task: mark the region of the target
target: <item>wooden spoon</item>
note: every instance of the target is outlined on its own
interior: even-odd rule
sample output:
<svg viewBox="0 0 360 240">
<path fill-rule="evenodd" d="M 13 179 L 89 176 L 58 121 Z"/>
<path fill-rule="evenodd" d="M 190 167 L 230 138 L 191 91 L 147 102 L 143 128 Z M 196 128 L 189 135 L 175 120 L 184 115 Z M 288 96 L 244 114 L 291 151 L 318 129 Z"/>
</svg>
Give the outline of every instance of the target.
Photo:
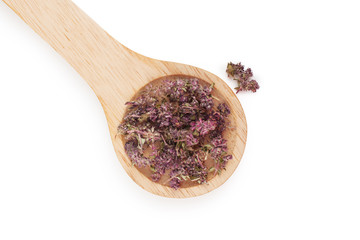
<svg viewBox="0 0 360 240">
<path fill-rule="evenodd" d="M 240 103 L 233 91 L 218 77 L 204 70 L 192 66 L 176 63 L 157 60 L 143 56 L 127 48 L 115 40 L 70 0 L 2 0 L 14 11 L 37 33 L 71 64 L 74 68 L 87 82 L 94 91 L 101 103 L 107 118 L 112 141 L 117 155 L 120 162 L 130 177 L 140 186 L 150 192 L 161 196 L 179 198 L 192 197 L 204 194 L 220 186 L 230 177 L 240 162 L 245 148 L 247 133 L 247 126 L 244 112 Z M 227 169 L 206 184 L 175 190 L 169 187 L 152 182 L 133 166 L 124 149 L 124 141 L 117 136 L 117 127 L 121 122 L 126 109 L 124 104 L 132 98 L 137 91 L 153 80 L 170 75 L 180 75 L 193 76 L 210 83 L 214 82 L 217 90 L 221 93 L 231 109 L 233 118 L 232 125 L 236 128 L 232 133 L 234 137 L 229 146 L 234 157 L 227 165 Z"/>
</svg>

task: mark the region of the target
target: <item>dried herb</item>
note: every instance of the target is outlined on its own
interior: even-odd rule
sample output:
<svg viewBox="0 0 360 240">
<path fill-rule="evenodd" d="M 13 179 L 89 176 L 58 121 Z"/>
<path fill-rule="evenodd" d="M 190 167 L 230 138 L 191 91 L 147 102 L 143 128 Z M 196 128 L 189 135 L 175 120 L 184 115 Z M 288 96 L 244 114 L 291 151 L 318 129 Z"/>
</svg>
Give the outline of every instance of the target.
<svg viewBox="0 0 360 240">
<path fill-rule="evenodd" d="M 253 79 L 252 80 L 253 74 L 251 68 L 247 68 L 245 71 L 245 68 L 241 63 L 235 64 L 231 62 L 229 63 L 228 63 L 226 72 L 227 72 L 229 78 L 233 79 L 233 80 L 237 81 L 238 85 L 235 89 L 237 90 L 236 94 L 237 93 L 241 91 L 250 91 L 255 92 L 259 89 L 259 85 L 257 81 Z"/>
<path fill-rule="evenodd" d="M 123 122 L 118 128 L 119 134 L 123 134 L 125 141 L 125 149 L 133 164 L 139 168 L 149 168 L 151 172 L 151 179 L 157 183 L 164 175 L 167 179 L 167 184 L 177 190 L 185 181 L 195 182 L 199 184 L 206 183 L 210 173 L 217 174 L 224 168 L 232 156 L 227 153 L 227 141 L 223 138 L 223 133 L 230 122 L 228 118 L 231 109 L 223 102 L 216 107 L 212 93 L 214 85 L 202 85 L 197 78 L 187 78 L 177 77 L 173 79 L 168 79 L 156 86 L 149 86 L 133 101 L 126 103 L 129 107 Z M 205 163 L 209 160 L 213 161 L 211 165 Z"/>
</svg>

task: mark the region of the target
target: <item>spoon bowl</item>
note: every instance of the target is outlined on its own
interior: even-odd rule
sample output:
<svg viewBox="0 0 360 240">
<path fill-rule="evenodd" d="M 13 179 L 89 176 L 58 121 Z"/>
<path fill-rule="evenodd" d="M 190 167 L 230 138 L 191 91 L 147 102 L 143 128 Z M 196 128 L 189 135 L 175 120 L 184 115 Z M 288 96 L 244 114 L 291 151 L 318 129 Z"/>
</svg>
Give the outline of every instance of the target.
<svg viewBox="0 0 360 240">
<path fill-rule="evenodd" d="M 102 105 L 106 116 L 112 141 L 118 158 L 128 175 L 142 188 L 154 194 L 166 197 L 181 198 L 198 196 L 209 192 L 223 184 L 233 173 L 241 160 L 246 144 L 247 126 L 244 112 L 238 98 L 222 79 L 211 73 L 202 69 L 188 65 L 158 60 L 143 56 L 127 48 L 114 39 L 98 25 L 70 0 L 26 0 L 2 0 L 13 10 L 37 33 L 71 64 L 76 71 L 85 79 L 95 93 Z M 117 128 L 121 122 L 126 111 L 125 103 L 131 99 L 139 90 L 152 81 L 161 78 L 176 75 L 192 76 L 210 83 L 215 83 L 215 87 L 221 94 L 231 109 L 233 131 L 230 133 L 234 135 L 228 146 L 233 156 L 232 160 L 228 162 L 226 170 L 213 178 L 206 184 L 175 190 L 171 188 L 151 181 L 136 168 L 132 166 L 131 161 L 125 152 L 123 139 L 117 137 Z"/>
</svg>

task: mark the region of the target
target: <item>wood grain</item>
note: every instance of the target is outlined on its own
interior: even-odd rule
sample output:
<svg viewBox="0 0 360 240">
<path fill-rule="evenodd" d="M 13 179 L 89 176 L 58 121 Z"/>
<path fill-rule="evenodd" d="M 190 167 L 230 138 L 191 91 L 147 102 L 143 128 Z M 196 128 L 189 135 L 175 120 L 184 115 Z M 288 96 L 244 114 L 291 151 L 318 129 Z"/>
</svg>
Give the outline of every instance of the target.
<svg viewBox="0 0 360 240">
<path fill-rule="evenodd" d="M 223 184 L 233 174 L 241 159 L 245 149 L 247 134 L 247 125 L 245 115 L 239 100 L 231 89 L 219 77 L 202 69 L 187 65 L 153 59 L 141 55 L 125 47 L 114 39 L 72 2 L 68 0 L 2 0 L 15 12 L 38 34 L 72 65 L 75 70 L 83 77 L 94 91 L 101 103 L 107 118 L 111 137 L 118 159 L 130 177 L 142 188 L 152 193 L 166 197 L 181 198 L 198 196 L 213 190 Z M 215 82 L 216 89 L 222 94 L 232 110 L 232 122 L 235 128 L 233 132 L 234 139 L 229 146 L 234 157 L 227 165 L 227 170 L 220 175 L 215 177 L 207 184 L 176 190 L 153 182 L 143 175 L 134 167 L 124 150 L 124 144 L 121 139 L 116 137 L 117 128 L 121 121 L 125 112 L 125 102 L 131 99 L 137 91 L 145 85 L 154 80 L 163 76 L 180 75 L 193 76 L 204 80 L 210 83 Z"/>
</svg>

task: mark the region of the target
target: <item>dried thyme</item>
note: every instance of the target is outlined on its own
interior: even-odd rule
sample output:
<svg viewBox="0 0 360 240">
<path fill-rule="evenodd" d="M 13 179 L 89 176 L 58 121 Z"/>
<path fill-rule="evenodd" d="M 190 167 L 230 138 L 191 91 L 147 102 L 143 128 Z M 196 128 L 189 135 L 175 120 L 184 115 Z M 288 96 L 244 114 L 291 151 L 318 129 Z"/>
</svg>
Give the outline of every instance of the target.
<svg viewBox="0 0 360 240">
<path fill-rule="evenodd" d="M 247 68 L 245 71 L 245 68 L 241 63 L 235 64 L 231 62 L 229 63 L 228 63 L 226 72 L 227 72 L 229 78 L 233 79 L 233 80 L 237 81 L 238 86 L 234 89 L 238 91 L 235 93 L 237 93 L 241 91 L 250 91 L 255 92 L 259 89 L 259 85 L 257 81 L 253 79 L 252 80 L 253 74 L 251 68 Z"/>
<path fill-rule="evenodd" d="M 218 174 L 232 157 L 227 152 L 227 142 L 222 135 L 229 123 L 228 117 L 230 113 L 229 107 L 224 102 L 215 107 L 214 99 L 212 92 L 214 85 L 207 86 L 201 84 L 197 78 L 178 78 L 165 80 L 158 86 L 149 86 L 133 101 L 126 103 L 129 107 L 128 111 L 117 131 L 125 137 L 125 149 L 133 164 L 139 168 L 149 168 L 151 172 L 151 179 L 157 183 L 165 174 L 167 178 L 166 184 L 177 190 L 186 180 L 200 184 L 206 183 L 209 174 Z M 207 167 L 206 163 L 210 158 L 212 162 L 211 167 Z"/>
</svg>

